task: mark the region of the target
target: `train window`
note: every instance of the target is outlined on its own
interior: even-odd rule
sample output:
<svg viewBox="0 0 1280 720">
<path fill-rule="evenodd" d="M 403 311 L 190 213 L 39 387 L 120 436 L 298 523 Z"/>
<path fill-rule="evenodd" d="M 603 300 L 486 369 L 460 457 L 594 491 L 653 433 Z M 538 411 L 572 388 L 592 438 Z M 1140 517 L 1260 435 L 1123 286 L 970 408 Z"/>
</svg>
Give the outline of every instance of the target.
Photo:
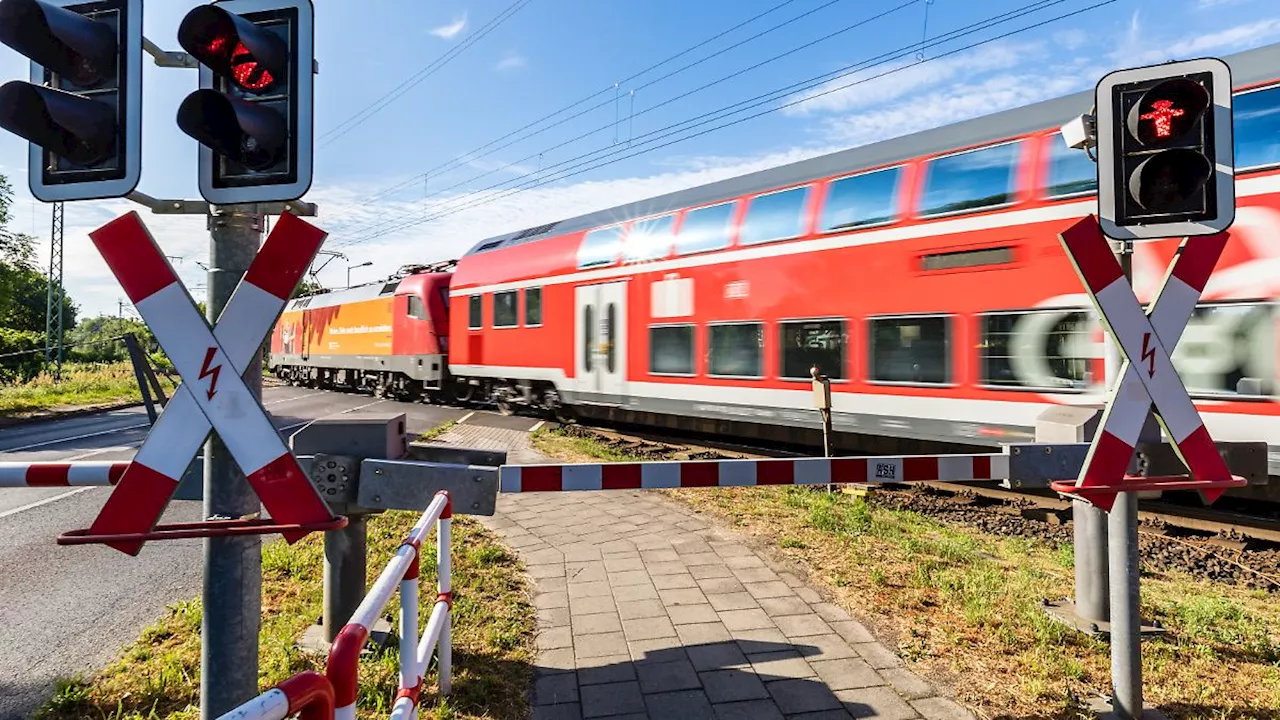
<svg viewBox="0 0 1280 720">
<path fill-rule="evenodd" d="M 585 305 L 583 308 L 583 367 L 586 372 L 591 372 L 593 369 L 593 363 L 595 336 L 594 314 L 592 305 Z"/>
<path fill-rule="evenodd" d="M 810 189 L 808 185 L 803 187 L 757 196 L 751 200 L 740 231 L 740 244 L 745 245 L 755 244 L 798 237 L 804 233 L 804 214 Z"/>
<path fill-rule="evenodd" d="M 713 324 L 709 326 L 709 374 L 713 376 L 754 377 L 762 377 L 763 323 L 732 323 L 730 324 Z"/>
<path fill-rule="evenodd" d="M 427 319 L 425 308 L 421 298 L 411 295 L 408 297 L 407 312 L 408 316 L 423 320 Z"/>
<path fill-rule="evenodd" d="M 695 209 L 687 212 L 676 238 L 676 252 L 683 255 L 720 249 L 728 246 L 730 224 L 736 202 L 730 202 Z"/>
<path fill-rule="evenodd" d="M 947 214 L 997 206 L 1011 202 L 1014 198 L 1016 159 L 1020 143 L 1014 142 L 958 153 L 929 161 L 920 212 L 922 216 Z"/>
<path fill-rule="evenodd" d="M 613 264 L 618 258 L 624 228 L 620 225 L 589 231 L 583 238 L 578 257 L 579 268 L 584 268 Z"/>
<path fill-rule="evenodd" d="M 901 173 L 901 166 L 843 178 L 830 183 L 821 221 L 822 232 L 830 232 L 864 226 L 891 222 L 896 219 L 895 205 L 898 183 Z"/>
<path fill-rule="evenodd" d="M 779 324 L 780 336 L 781 378 L 811 380 L 811 366 L 817 365 L 821 373 L 834 380 L 846 379 L 845 364 L 847 340 L 844 320 L 783 321 Z"/>
<path fill-rule="evenodd" d="M 666 258 L 671 249 L 673 238 L 672 232 L 674 215 L 666 215 L 635 222 L 627 236 L 625 246 L 625 260 L 631 262 Z"/>
<path fill-rule="evenodd" d="M 1237 169 L 1252 168 L 1280 163 L 1280 85 L 1241 94 L 1234 97 L 1232 111 L 1235 147 L 1234 152 L 1234 162 Z"/>
<path fill-rule="evenodd" d="M 518 321 L 517 304 L 517 291 L 511 291 L 493 293 L 493 320 L 492 324 L 494 328 L 515 327 Z"/>
<path fill-rule="evenodd" d="M 912 316 L 914 317 L 877 318 L 870 320 L 870 377 L 873 382 L 944 384 L 950 381 L 949 353 L 950 339 L 950 318 L 943 316 Z"/>
<path fill-rule="evenodd" d="M 1045 191 L 1048 197 L 1061 197 L 1093 192 L 1097 192 L 1097 166 L 1084 151 L 1068 147 L 1059 132 L 1046 140 L 1049 144 L 1049 165 Z"/>
<path fill-rule="evenodd" d="M 1083 390 L 1093 383 L 1090 363 L 1097 350 L 1092 335 L 1098 326 L 1091 313 L 1080 309 L 1065 308 L 1056 310 L 989 314 L 981 317 L 979 347 L 982 384 L 992 386 L 1059 390 Z"/>
<path fill-rule="evenodd" d="M 482 295 L 473 295 L 469 297 L 469 329 L 482 329 Z"/>
<path fill-rule="evenodd" d="M 660 375 L 694 375 L 694 329 L 692 325 L 676 325 L 674 326 L 655 326 L 649 328 L 650 360 L 650 373 Z"/>
<path fill-rule="evenodd" d="M 541 288 L 527 288 L 525 291 L 525 315 L 524 322 L 526 326 L 531 327 L 541 326 L 542 322 Z"/>
<path fill-rule="evenodd" d="M 1200 305 L 1196 308 L 1171 358 L 1180 378 L 1190 393 L 1195 395 L 1249 397 L 1273 396 L 1277 394 L 1276 324 L 1280 317 L 1276 305 L 1261 303 L 1221 303 Z"/>
</svg>

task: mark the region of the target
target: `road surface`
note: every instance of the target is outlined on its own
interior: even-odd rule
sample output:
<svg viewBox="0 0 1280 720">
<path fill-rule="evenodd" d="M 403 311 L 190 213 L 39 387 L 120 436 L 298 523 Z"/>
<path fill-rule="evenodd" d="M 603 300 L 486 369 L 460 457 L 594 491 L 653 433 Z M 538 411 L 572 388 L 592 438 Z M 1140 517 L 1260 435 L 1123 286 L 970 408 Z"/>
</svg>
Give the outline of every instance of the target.
<svg viewBox="0 0 1280 720">
<path fill-rule="evenodd" d="M 109 492 L 108 488 L 44 488 L 36 489 L 0 489 L 0 720 L 26 719 L 48 697 L 57 678 L 83 674 L 106 664 L 146 626 L 162 616 L 167 605 L 200 595 L 201 541 L 197 539 L 148 543 L 136 558 L 98 545 L 56 546 L 55 536 L 68 530 L 89 527 Z M 0 461 L 124 460 L 132 456 L 150 428 L 142 407 L 56 421 L 0 429 Z M 285 438 L 311 420 L 343 413 L 407 413 L 409 433 L 419 433 L 468 413 L 464 410 L 380 400 L 366 396 L 277 386 L 264 390 L 264 403 Z M 200 502 L 173 501 L 161 522 L 200 520 Z"/>
</svg>

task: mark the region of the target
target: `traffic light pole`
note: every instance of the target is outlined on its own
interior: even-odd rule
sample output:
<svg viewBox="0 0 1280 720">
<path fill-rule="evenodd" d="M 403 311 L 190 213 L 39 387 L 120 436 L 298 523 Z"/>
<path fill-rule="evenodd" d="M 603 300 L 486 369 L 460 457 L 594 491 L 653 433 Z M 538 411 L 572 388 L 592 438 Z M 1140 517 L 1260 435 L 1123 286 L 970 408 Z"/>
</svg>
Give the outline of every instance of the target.
<svg viewBox="0 0 1280 720">
<path fill-rule="evenodd" d="M 261 615 L 261 537 L 256 535 L 204 539 L 201 683 L 201 719 L 217 718 L 258 694 L 258 650 Z M 210 269 L 208 275 L 207 319 L 214 323 L 259 250 L 263 220 L 254 207 L 229 206 L 212 208 L 208 219 L 210 235 Z M 238 518 L 260 512 L 260 502 L 221 440 L 213 434 L 205 447 L 204 494 L 204 517 Z M 262 362 L 260 349 L 242 376 L 252 395 L 260 402 L 262 391 Z"/>
<path fill-rule="evenodd" d="M 1135 720 L 1143 717 L 1143 695 L 1140 640 L 1141 642 L 1138 516 L 1138 492 L 1122 492 L 1117 494 L 1106 522 L 1110 599 L 1110 634 L 1112 685 L 1112 711 L 1124 720 Z M 1131 240 L 1118 241 L 1118 254 L 1121 268 L 1127 283 L 1132 285 L 1132 264 L 1133 244 Z M 1120 382 L 1118 362 L 1115 382 Z M 1148 432 L 1151 425 L 1149 417 L 1144 432 Z"/>
</svg>

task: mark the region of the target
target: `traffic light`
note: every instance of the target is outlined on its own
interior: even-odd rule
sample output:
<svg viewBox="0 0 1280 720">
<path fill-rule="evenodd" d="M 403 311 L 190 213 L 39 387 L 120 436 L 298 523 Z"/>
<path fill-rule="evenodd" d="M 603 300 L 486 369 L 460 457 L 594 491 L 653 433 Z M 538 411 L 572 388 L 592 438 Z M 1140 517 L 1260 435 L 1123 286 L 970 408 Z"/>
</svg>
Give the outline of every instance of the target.
<svg viewBox="0 0 1280 720">
<path fill-rule="evenodd" d="M 0 126 L 30 142 L 28 177 L 31 194 L 45 202 L 123 197 L 137 188 L 141 170 L 142 0 L 96 0 L 88 3 L 63 0 L 0 0 L 0 41 L 31 59 L 30 82 L 15 80 L 0 86 Z"/>
<path fill-rule="evenodd" d="M 1201 59 L 1114 72 L 1104 77 L 1096 89 L 1100 221 L 1106 235 L 1118 239 L 1205 235 L 1223 231 L 1233 223 L 1235 207 L 1230 75 L 1228 66 L 1219 59 Z"/>
<path fill-rule="evenodd" d="M 201 194 L 208 202 L 218 205 L 296 200 L 306 193 L 312 182 L 313 129 L 313 9 L 310 0 L 233 0 L 193 8 L 179 24 L 179 44 L 200 63 L 200 89 L 188 96 L 179 107 L 176 121 L 181 129 L 199 142 L 199 183 Z"/>
</svg>

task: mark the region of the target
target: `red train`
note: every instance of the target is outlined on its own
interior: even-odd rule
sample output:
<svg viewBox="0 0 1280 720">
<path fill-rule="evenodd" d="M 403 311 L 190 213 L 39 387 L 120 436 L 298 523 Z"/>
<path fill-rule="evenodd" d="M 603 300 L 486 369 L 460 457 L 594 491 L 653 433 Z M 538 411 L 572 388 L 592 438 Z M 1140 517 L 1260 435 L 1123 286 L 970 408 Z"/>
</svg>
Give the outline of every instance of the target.
<svg viewBox="0 0 1280 720">
<path fill-rule="evenodd" d="M 1102 335 L 1083 289 L 1055 235 L 1096 208 L 1095 166 L 1082 152 L 1067 149 L 1056 128 L 1092 105 L 1091 91 L 817 158 L 485 240 L 459 260 L 448 282 L 448 304 L 421 297 L 448 359 L 437 380 L 418 380 L 392 369 L 333 358 L 317 363 L 272 348 L 272 367 L 291 379 L 375 384 L 409 395 L 424 390 L 441 401 L 492 400 L 507 410 L 519 405 L 646 424 L 806 442 L 820 425 L 809 386 L 811 365 L 832 379 L 833 423 L 847 443 L 990 445 L 1032 438 L 1035 419 L 1047 406 L 1101 403 Z M 1280 406 L 1277 402 L 1277 299 L 1280 295 L 1280 44 L 1226 58 L 1233 72 L 1238 208 L 1230 244 L 1173 358 L 1216 439 L 1268 441 L 1272 474 L 1280 474 Z M 1157 290 L 1177 242 L 1140 242 L 1134 260 L 1135 287 L 1144 302 Z M 422 293 L 412 275 L 385 292 Z M 321 296 L 331 306 L 344 294 Z"/>
</svg>

